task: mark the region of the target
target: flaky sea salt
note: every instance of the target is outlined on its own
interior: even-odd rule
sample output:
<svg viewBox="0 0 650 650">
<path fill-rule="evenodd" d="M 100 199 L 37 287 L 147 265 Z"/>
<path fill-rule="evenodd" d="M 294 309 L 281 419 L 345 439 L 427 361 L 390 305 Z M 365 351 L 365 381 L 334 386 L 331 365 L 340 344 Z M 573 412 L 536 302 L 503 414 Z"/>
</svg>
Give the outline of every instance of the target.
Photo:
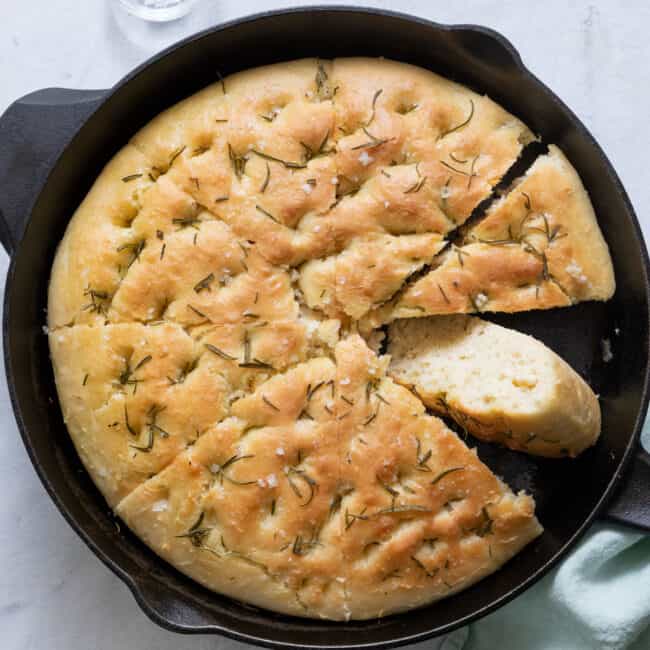
<svg viewBox="0 0 650 650">
<path fill-rule="evenodd" d="M 365 151 L 364 151 L 359 155 L 358 159 L 360 163 L 364 166 L 368 166 L 374 159 Z"/>
</svg>

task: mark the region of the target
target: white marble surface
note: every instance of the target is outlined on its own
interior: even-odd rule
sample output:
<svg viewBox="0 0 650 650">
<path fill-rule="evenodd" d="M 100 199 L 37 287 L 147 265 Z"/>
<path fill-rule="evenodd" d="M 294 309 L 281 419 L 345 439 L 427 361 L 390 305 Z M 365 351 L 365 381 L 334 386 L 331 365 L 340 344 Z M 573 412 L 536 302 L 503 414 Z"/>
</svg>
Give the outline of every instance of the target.
<svg viewBox="0 0 650 650">
<path fill-rule="evenodd" d="M 161 630 L 146 619 L 123 584 L 101 565 L 69 528 L 45 494 L 32 469 L 17 432 L 2 371 L 0 382 L 0 516 L 0 646 L 6 650 L 99 650 L 244 648 L 240 644 L 216 637 L 183 637 Z M 506 35 L 518 48 L 525 63 L 578 113 L 605 149 L 622 178 L 647 234 L 650 230 L 650 188 L 647 171 L 650 131 L 646 124 L 650 110 L 650 40 L 646 29 L 650 22 L 650 5 L 642 1 L 596 2 L 557 0 L 534 2 L 515 0 L 432 2 L 428 0 L 383 1 L 355 3 L 401 10 L 444 22 L 487 24 Z M 168 30 L 147 30 L 145 48 L 134 44 L 122 33 L 105 0 L 21 0 L 3 0 L 0 12 L 0 112 L 22 94 L 47 86 L 106 88 L 172 38 Z M 187 33 L 222 20 L 290 3 L 259 0 L 207 0 L 178 28 Z M 0 281 L 3 287 L 8 258 L 0 252 Z M 440 643 L 431 641 L 422 647 L 437 648 Z"/>
</svg>

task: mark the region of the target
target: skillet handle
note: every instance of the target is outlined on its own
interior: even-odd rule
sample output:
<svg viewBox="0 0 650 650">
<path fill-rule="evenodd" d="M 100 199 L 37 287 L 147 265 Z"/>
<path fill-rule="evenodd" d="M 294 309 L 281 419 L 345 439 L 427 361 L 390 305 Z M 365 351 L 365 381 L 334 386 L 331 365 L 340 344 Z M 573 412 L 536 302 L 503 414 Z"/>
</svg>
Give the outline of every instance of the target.
<svg viewBox="0 0 650 650">
<path fill-rule="evenodd" d="M 14 102 L 0 117 L 0 242 L 10 256 L 13 252 L 22 235 L 33 205 L 56 160 L 88 117 L 97 109 L 108 91 L 104 90 L 76 90 L 60 88 L 48 88 L 31 93 Z"/>
<path fill-rule="evenodd" d="M 640 446 L 635 456 L 631 461 L 627 471 L 627 475 L 609 503 L 603 515 L 604 519 L 621 524 L 639 529 L 650 533 L 650 454 Z"/>
</svg>

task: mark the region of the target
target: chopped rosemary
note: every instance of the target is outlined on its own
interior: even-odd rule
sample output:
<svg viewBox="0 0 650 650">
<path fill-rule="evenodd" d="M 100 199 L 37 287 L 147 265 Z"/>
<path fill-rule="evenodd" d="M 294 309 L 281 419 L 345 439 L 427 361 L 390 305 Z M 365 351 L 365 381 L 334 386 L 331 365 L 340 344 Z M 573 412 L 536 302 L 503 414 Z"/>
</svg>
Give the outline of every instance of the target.
<svg viewBox="0 0 650 650">
<path fill-rule="evenodd" d="M 136 436 L 136 432 L 135 431 L 131 426 L 129 420 L 127 406 L 125 402 L 124 407 L 124 411 L 125 423 L 127 430 L 131 435 Z"/>
<path fill-rule="evenodd" d="M 266 161 L 266 174 L 263 182 L 260 188 L 260 193 L 264 193 L 268 186 L 270 178 L 271 173 L 270 171 L 270 167 L 268 161 Z"/>
<path fill-rule="evenodd" d="M 226 86 L 225 81 L 222 75 L 219 70 L 215 70 L 219 81 L 221 85 L 223 94 L 226 95 Z"/>
<path fill-rule="evenodd" d="M 437 285 L 442 296 L 444 300 L 447 304 L 450 304 L 450 301 L 442 287 L 439 283 Z"/>
<path fill-rule="evenodd" d="M 285 474 L 290 487 L 299 499 L 303 499 L 303 494 L 300 490 L 296 481 L 293 477 L 302 480 L 309 490 L 309 493 L 305 502 L 301 504 L 301 507 L 305 507 L 310 504 L 313 499 L 318 488 L 318 483 L 303 470 L 293 467 L 288 467 Z M 300 457 L 298 462 L 301 462 Z"/>
<path fill-rule="evenodd" d="M 211 527 L 201 527 L 204 519 L 205 513 L 202 511 L 196 521 L 188 530 L 188 532 L 180 535 L 176 535 L 176 538 L 187 538 L 194 547 L 202 547 L 206 538 L 212 529 Z"/>
<path fill-rule="evenodd" d="M 186 307 L 200 317 L 210 322 L 211 322 L 210 318 L 208 316 L 192 305 L 188 303 Z"/>
<path fill-rule="evenodd" d="M 303 169 L 308 166 L 304 163 L 291 161 L 287 161 L 265 153 L 260 151 L 256 149 L 250 149 L 251 152 L 268 161 L 276 162 L 281 164 L 285 167 L 289 169 Z"/>
<path fill-rule="evenodd" d="M 237 178 L 240 179 L 244 173 L 247 162 L 246 156 L 238 156 L 234 151 L 229 142 L 228 145 L 228 150 L 229 158 L 234 172 Z"/>
<path fill-rule="evenodd" d="M 160 255 L 159 256 L 159 260 L 162 261 L 164 257 L 166 249 L 166 243 L 163 243 L 161 247 Z"/>
<path fill-rule="evenodd" d="M 460 175 L 467 177 L 471 177 L 469 173 L 462 170 L 460 170 L 451 165 L 445 161 L 441 160 L 437 161 L 445 167 L 451 171 Z"/>
<path fill-rule="evenodd" d="M 236 357 L 231 356 L 219 348 L 209 343 L 204 343 L 205 347 L 211 352 L 217 356 L 225 360 L 231 361 L 235 361 Z"/>
<path fill-rule="evenodd" d="M 358 520 L 366 521 L 370 518 L 364 513 L 367 511 L 367 507 L 364 507 L 358 514 L 350 513 L 346 508 L 345 513 L 345 529 L 346 531 Z"/>
<path fill-rule="evenodd" d="M 171 155 L 169 163 L 169 167 L 171 167 L 176 159 L 185 151 L 186 147 L 187 146 L 183 145 Z"/>
<path fill-rule="evenodd" d="M 271 364 L 267 363 L 255 358 L 254 357 L 251 361 L 239 363 L 239 367 L 251 369 L 265 369 L 272 370 L 275 368 Z"/>
<path fill-rule="evenodd" d="M 193 288 L 196 293 L 200 293 L 203 290 L 211 291 L 210 285 L 214 281 L 215 277 L 213 273 L 211 273 L 195 284 Z"/>
<path fill-rule="evenodd" d="M 210 466 L 209 469 L 212 475 L 222 484 L 224 479 L 233 484 L 241 486 L 256 484 L 257 480 L 241 481 L 234 479 L 226 473 L 226 470 L 231 467 L 236 463 L 248 459 L 252 458 L 255 456 L 250 454 L 246 455 L 239 455 L 235 454 L 229 458 L 222 464 L 215 464 Z"/>
<path fill-rule="evenodd" d="M 229 196 L 225 195 L 224 196 L 218 197 L 215 199 L 215 203 L 217 203 L 224 202 L 229 200 Z"/>
<path fill-rule="evenodd" d="M 270 401 L 266 396 L 262 395 L 262 401 L 268 406 L 275 411 L 279 412 L 280 410 L 277 406 Z"/>
<path fill-rule="evenodd" d="M 317 537 L 313 536 L 310 540 L 304 540 L 302 536 L 297 535 L 292 546 L 292 553 L 299 556 L 303 556 L 305 555 L 314 548 L 318 546 L 322 546 L 322 543 L 318 541 Z"/>
<path fill-rule="evenodd" d="M 420 569 L 425 573 L 427 577 L 432 578 L 435 576 L 439 569 L 437 568 L 431 573 L 422 562 L 417 558 L 413 555 L 411 555 L 410 558 L 416 565 Z"/>
<path fill-rule="evenodd" d="M 122 179 L 121 180 L 126 183 L 142 177 L 144 175 L 141 173 L 136 173 L 134 174 L 129 175 L 122 177 Z"/>
<path fill-rule="evenodd" d="M 435 485 L 445 477 L 450 474 L 454 472 L 460 471 L 465 469 L 465 466 L 458 466 L 449 468 L 441 472 L 431 481 L 431 485 Z"/>
<path fill-rule="evenodd" d="M 132 256 L 127 266 L 127 270 L 137 260 L 139 260 L 141 254 L 145 247 L 145 239 L 140 241 L 134 242 L 121 245 L 117 248 L 117 252 L 121 252 L 125 250 L 131 250 Z"/>
<path fill-rule="evenodd" d="M 432 449 L 429 449 L 423 456 L 421 453 L 421 443 L 420 439 L 416 437 L 416 462 L 417 460 L 416 468 L 418 471 L 427 472 L 431 472 L 431 468 L 427 464 L 432 455 Z"/>
<path fill-rule="evenodd" d="M 188 227 L 194 228 L 196 230 L 200 229 L 198 225 L 202 221 L 196 216 L 190 216 L 188 217 L 178 217 L 172 219 L 172 223 L 178 227 L 178 231 Z"/>
<path fill-rule="evenodd" d="M 317 71 L 315 77 L 316 93 L 320 101 L 330 100 L 334 96 L 335 92 L 330 86 L 328 82 L 328 75 L 320 59 L 317 63 Z"/>
<path fill-rule="evenodd" d="M 107 304 L 111 297 L 106 291 L 99 291 L 92 288 L 89 284 L 84 290 L 83 295 L 90 297 L 91 302 L 81 307 L 82 311 L 89 311 L 92 313 L 97 313 L 105 315 L 107 314 L 108 304 Z"/>
<path fill-rule="evenodd" d="M 260 212 L 269 218 L 273 221 L 278 224 L 281 222 L 277 219 L 271 214 L 263 208 L 260 205 L 256 204 L 255 208 Z"/>
<path fill-rule="evenodd" d="M 474 103 L 472 99 L 469 99 L 471 105 L 470 112 L 467 118 L 463 122 L 452 128 L 442 133 L 438 136 L 438 140 L 439 140 L 450 134 L 459 130 L 463 128 L 469 124 L 473 117 L 475 109 Z"/>
<path fill-rule="evenodd" d="M 367 142 L 351 147 L 351 150 L 357 150 L 367 148 L 374 148 L 385 144 L 391 140 L 389 137 L 384 139 L 378 138 L 372 134 L 364 127 L 362 127 L 362 130 L 370 140 Z"/>
<path fill-rule="evenodd" d="M 384 89 L 378 89 L 374 94 L 372 102 L 372 110 L 371 115 L 367 122 L 366 122 L 364 126 L 366 127 L 370 125 L 371 124 L 375 117 L 376 105 L 376 103 L 379 97 L 382 93 Z"/>
<path fill-rule="evenodd" d="M 82 382 L 82 386 L 86 386 L 88 378 L 89 378 L 89 374 L 87 372 L 84 377 Z"/>
<path fill-rule="evenodd" d="M 486 506 L 483 506 L 481 510 L 481 521 L 473 531 L 476 535 L 480 537 L 484 537 L 492 533 L 493 521 L 488 512 Z"/>
<path fill-rule="evenodd" d="M 387 514 L 415 513 L 431 513 L 431 509 L 417 504 L 405 504 L 403 505 L 393 505 L 389 508 L 379 510 L 376 514 L 377 516 Z"/>
</svg>

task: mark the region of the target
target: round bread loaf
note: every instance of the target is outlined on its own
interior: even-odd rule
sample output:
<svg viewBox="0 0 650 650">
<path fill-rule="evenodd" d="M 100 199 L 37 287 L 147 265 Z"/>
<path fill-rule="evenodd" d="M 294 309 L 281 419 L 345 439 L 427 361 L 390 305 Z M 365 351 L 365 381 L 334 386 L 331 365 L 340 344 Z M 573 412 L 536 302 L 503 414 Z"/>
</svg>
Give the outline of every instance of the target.
<svg viewBox="0 0 650 650">
<path fill-rule="evenodd" d="M 218 82 L 159 115 L 108 163 L 71 220 L 56 253 L 49 289 L 48 323 L 50 347 L 62 412 L 79 456 L 111 507 L 153 550 L 183 572 L 215 591 L 279 612 L 341 620 L 369 618 L 412 608 L 458 592 L 495 570 L 541 532 L 531 496 L 512 493 L 441 420 L 428 414 L 418 396 L 391 380 L 387 358 L 373 351 L 376 328 L 396 318 L 445 313 L 544 308 L 609 297 L 615 288 L 610 259 L 579 177 L 555 147 L 478 222 L 469 216 L 486 199 L 534 136 L 525 125 L 487 98 L 420 68 L 385 60 L 341 59 L 333 61 L 303 60 L 241 72 Z"/>
</svg>

